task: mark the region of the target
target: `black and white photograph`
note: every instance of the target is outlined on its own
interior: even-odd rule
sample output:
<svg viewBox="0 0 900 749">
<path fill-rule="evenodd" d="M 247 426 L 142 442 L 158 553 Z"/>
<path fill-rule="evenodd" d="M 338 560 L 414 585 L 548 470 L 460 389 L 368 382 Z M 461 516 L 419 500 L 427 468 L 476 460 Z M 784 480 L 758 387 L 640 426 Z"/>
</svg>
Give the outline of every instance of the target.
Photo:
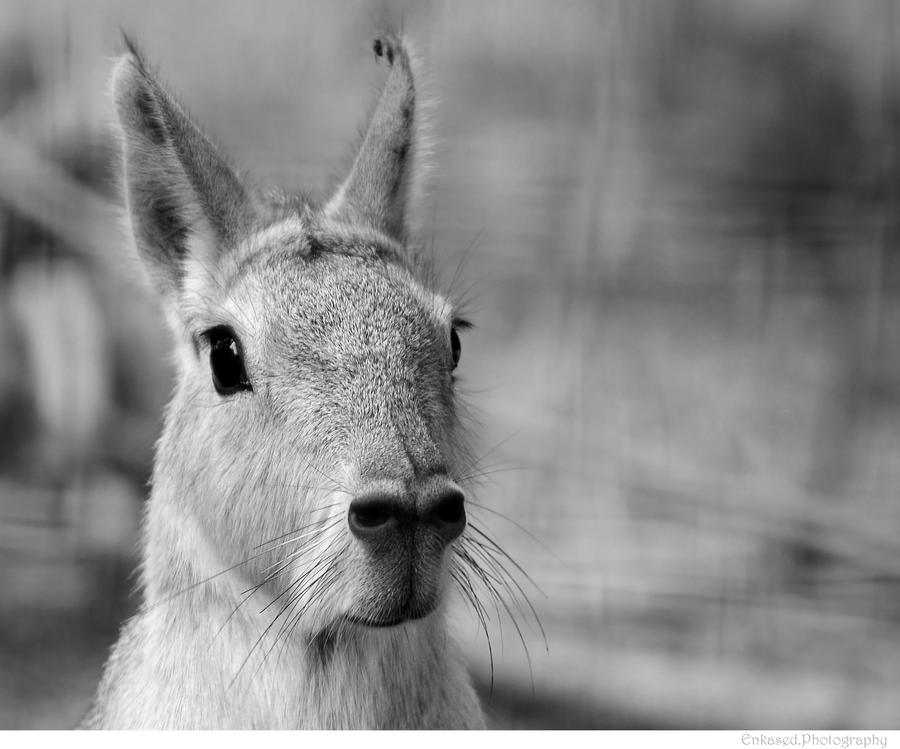
<svg viewBox="0 0 900 749">
<path fill-rule="evenodd" d="M 0 731 L 139 730 L 438 730 L 723 731 L 726 746 L 887 746 L 900 726 L 900 3 L 896 0 L 131 0 L 0 0 Z"/>
</svg>

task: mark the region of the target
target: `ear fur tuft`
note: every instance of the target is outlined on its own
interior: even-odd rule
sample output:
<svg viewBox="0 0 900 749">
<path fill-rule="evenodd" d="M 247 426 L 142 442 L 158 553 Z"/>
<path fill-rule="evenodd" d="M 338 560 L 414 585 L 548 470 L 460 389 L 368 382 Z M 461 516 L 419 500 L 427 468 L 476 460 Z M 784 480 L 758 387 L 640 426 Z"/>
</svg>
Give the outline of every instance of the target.
<svg viewBox="0 0 900 749">
<path fill-rule="evenodd" d="M 404 40 L 396 34 L 388 33 L 374 39 L 372 46 L 376 58 L 386 60 L 390 71 L 348 176 L 325 206 L 325 216 L 342 222 L 363 224 L 396 240 L 404 241 L 409 232 L 408 208 L 417 177 L 419 141 L 417 129 L 419 116 L 416 83 L 411 56 Z"/>
</svg>

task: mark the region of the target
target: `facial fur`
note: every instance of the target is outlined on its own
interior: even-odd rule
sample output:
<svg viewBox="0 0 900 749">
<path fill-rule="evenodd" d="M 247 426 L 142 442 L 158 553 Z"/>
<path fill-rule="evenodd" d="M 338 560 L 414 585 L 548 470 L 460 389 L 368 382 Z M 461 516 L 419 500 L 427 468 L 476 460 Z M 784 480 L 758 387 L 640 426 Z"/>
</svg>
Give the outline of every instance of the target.
<svg viewBox="0 0 900 749">
<path fill-rule="evenodd" d="M 201 519 L 211 545 L 221 551 L 223 568 L 259 555 L 240 567 L 250 583 L 272 577 L 264 586 L 274 595 L 285 593 L 301 629 L 311 634 L 346 620 L 390 622 L 426 614 L 439 603 L 446 580 L 446 553 L 427 533 L 411 533 L 404 548 L 395 548 L 384 560 L 375 560 L 351 537 L 345 521 L 350 500 L 367 484 L 387 484 L 410 496 L 432 475 L 458 476 L 461 463 L 450 342 L 453 312 L 448 302 L 423 285 L 397 242 L 332 224 L 325 232 L 311 220 L 292 217 L 260 230 L 240 247 L 233 264 L 241 273 L 223 281 L 189 276 L 187 282 L 201 302 L 190 309 L 180 357 L 179 386 L 170 409 L 180 417 L 169 424 L 159 462 L 170 467 L 160 481 L 179 483 L 167 489 L 185 500 L 184 510 Z M 205 329 L 228 325 L 239 337 L 252 390 L 224 397 L 213 389 Z M 196 452 L 182 449 L 196 434 L 215 435 Z M 265 294 L 266 306 L 253 303 Z"/>
</svg>

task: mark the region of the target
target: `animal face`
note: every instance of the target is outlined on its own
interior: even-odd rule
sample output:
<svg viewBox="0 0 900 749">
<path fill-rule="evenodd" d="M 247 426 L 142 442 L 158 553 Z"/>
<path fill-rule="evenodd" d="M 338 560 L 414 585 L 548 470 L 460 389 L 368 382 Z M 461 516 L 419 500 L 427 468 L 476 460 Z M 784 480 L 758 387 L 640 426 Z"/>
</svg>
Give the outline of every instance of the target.
<svg viewBox="0 0 900 749">
<path fill-rule="evenodd" d="M 264 199 L 248 190 L 133 51 L 118 66 L 113 86 L 123 132 L 126 197 L 137 247 L 167 307 L 178 341 L 179 380 L 157 457 L 154 489 L 187 516 L 224 567 L 236 564 L 253 585 L 266 589 L 284 614 L 283 623 L 313 634 L 335 626 L 387 626 L 428 615 L 439 605 L 448 572 L 448 550 L 467 524 L 463 494 L 456 482 L 463 460 L 454 388 L 461 326 L 451 303 L 425 284 L 406 250 L 406 215 L 415 151 L 415 89 L 408 53 L 397 39 L 378 40 L 375 50 L 392 69 L 351 172 L 333 198 L 321 207 L 286 198 Z"/>
</svg>

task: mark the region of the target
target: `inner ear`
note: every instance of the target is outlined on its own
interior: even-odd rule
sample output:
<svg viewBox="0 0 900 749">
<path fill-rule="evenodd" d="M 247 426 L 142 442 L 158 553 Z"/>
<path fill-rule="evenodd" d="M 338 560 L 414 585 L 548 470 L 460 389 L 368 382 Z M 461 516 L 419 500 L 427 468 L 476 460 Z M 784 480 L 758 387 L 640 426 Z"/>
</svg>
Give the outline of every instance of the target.
<svg viewBox="0 0 900 749">
<path fill-rule="evenodd" d="M 178 103 L 149 72 L 144 60 L 132 46 L 131 52 L 119 60 L 113 78 L 113 93 L 123 137 L 123 162 L 125 195 L 135 240 L 139 253 L 161 292 L 168 295 L 182 287 L 186 269 L 192 259 L 208 272 L 217 267 L 219 254 L 232 248 L 253 229 L 256 218 L 255 204 L 234 171 L 212 143 L 193 122 Z"/>
<path fill-rule="evenodd" d="M 150 92 L 144 88 L 140 88 L 135 92 L 134 101 L 134 109 L 140 120 L 141 127 L 153 144 L 161 147 L 166 142 L 167 134 L 154 99 Z"/>
</svg>

